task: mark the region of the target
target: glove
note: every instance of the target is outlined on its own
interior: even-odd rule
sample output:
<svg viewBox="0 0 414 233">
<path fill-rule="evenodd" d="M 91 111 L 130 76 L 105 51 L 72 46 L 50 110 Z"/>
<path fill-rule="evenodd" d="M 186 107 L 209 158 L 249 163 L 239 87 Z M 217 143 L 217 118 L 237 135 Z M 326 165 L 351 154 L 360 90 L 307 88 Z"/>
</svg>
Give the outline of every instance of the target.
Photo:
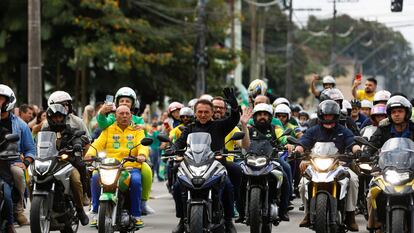
<svg viewBox="0 0 414 233">
<path fill-rule="evenodd" d="M 225 97 L 225 101 L 229 103 L 232 109 L 234 109 L 238 108 L 238 104 L 236 96 L 233 88 L 224 88 L 223 91 L 223 93 Z"/>
</svg>

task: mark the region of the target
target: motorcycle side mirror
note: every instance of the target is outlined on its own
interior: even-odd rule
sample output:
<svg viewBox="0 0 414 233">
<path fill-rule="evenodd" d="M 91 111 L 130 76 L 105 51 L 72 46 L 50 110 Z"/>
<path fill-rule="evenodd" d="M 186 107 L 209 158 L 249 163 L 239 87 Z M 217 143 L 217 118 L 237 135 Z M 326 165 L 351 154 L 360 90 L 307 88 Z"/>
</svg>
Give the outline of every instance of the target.
<svg viewBox="0 0 414 233">
<path fill-rule="evenodd" d="M 159 134 L 158 136 L 157 134 L 157 139 L 162 142 L 171 142 L 169 138 L 167 138 L 169 137 L 163 134 Z"/>
<path fill-rule="evenodd" d="M 149 138 L 143 138 L 140 143 L 141 145 L 148 146 L 152 144 L 153 143 L 153 139 Z"/>
<path fill-rule="evenodd" d="M 244 132 L 235 132 L 229 140 L 225 142 L 225 146 L 228 142 L 233 141 L 240 140 L 244 138 L 245 134 Z"/>
<path fill-rule="evenodd" d="M 5 136 L 5 140 L 8 142 L 15 142 L 19 141 L 20 138 L 18 134 L 8 134 Z"/>
<path fill-rule="evenodd" d="M 86 134 L 86 132 L 82 130 L 78 130 L 80 131 L 76 131 L 74 134 L 75 137 L 80 137 Z"/>
<path fill-rule="evenodd" d="M 378 150 L 378 148 L 372 145 L 368 140 L 363 137 L 359 136 L 355 136 L 354 139 L 355 142 L 368 146 L 377 150 Z"/>
<path fill-rule="evenodd" d="M 298 140 L 295 138 L 290 136 L 286 138 L 288 139 L 287 140 L 289 144 L 300 145 L 299 140 Z"/>
</svg>

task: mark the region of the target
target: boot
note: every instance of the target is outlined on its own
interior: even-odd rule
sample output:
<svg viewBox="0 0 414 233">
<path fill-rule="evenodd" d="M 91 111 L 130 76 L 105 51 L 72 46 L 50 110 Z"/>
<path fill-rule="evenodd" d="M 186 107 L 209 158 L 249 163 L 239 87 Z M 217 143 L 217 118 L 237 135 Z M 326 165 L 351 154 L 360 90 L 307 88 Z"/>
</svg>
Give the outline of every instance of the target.
<svg viewBox="0 0 414 233">
<path fill-rule="evenodd" d="M 299 227 L 309 227 L 310 225 L 310 215 L 308 214 L 306 214 L 304 219 L 303 219 L 299 225 Z"/>
<path fill-rule="evenodd" d="M 178 224 L 175 228 L 176 229 L 173 229 L 172 233 L 184 233 L 184 228 L 185 230 L 184 224 L 184 220 L 185 219 L 181 218 Z"/>
<path fill-rule="evenodd" d="M 228 233 L 237 233 L 237 232 L 233 223 L 230 219 L 229 221 L 226 221 L 225 224 L 225 232 Z"/>
<path fill-rule="evenodd" d="M 79 208 L 78 210 L 77 208 L 77 212 L 79 220 L 83 227 L 84 226 L 89 224 L 89 219 L 85 212 L 84 212 L 83 208 Z"/>
<path fill-rule="evenodd" d="M 355 232 L 359 231 L 358 225 L 356 224 L 355 217 L 355 211 L 351 211 L 353 212 L 346 212 L 346 214 L 345 223 L 347 227 L 350 231 Z"/>
<path fill-rule="evenodd" d="M 11 224 L 7 226 L 7 233 L 17 233 L 15 229 L 13 224 Z"/>
<path fill-rule="evenodd" d="M 22 213 L 18 213 L 16 216 L 16 220 L 20 226 L 30 225 L 30 224 L 28 220 L 24 214 Z"/>
</svg>

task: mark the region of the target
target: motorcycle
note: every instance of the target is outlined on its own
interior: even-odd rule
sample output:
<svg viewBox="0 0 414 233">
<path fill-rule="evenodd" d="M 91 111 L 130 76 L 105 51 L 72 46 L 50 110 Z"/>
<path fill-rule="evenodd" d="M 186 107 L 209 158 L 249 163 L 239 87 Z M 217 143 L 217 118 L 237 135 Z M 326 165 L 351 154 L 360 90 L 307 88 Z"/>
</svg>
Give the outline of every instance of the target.
<svg viewBox="0 0 414 233">
<path fill-rule="evenodd" d="M 344 222 L 345 216 L 346 197 L 349 184 L 349 173 L 346 168 L 341 165 L 340 160 L 346 157 L 340 155 L 333 142 L 317 142 L 309 155 L 310 159 L 310 164 L 303 173 L 305 192 L 305 198 L 307 202 L 307 208 L 309 208 L 310 220 L 310 228 L 318 233 L 333 232 L 345 232 L 347 228 Z M 288 140 L 290 144 L 299 144 L 296 139 L 289 137 Z"/>
<path fill-rule="evenodd" d="M 279 210 L 278 203 L 271 203 L 272 199 L 269 197 L 272 192 L 277 192 L 280 198 L 281 188 L 283 181 L 283 174 L 281 165 L 277 162 L 275 160 L 273 155 L 276 153 L 270 141 L 266 140 L 252 140 L 250 147 L 246 155 L 243 155 L 244 159 L 240 164 L 243 174 L 243 178 L 246 183 L 245 193 L 239 194 L 244 197 L 246 220 L 246 224 L 250 226 L 250 233 L 270 233 L 272 230 L 272 224 L 276 225 L 280 222 L 279 217 Z M 273 178 L 276 182 L 276 190 L 269 190 L 269 184 Z M 292 130 L 290 128 L 284 132 L 282 136 L 290 135 Z M 283 160 L 288 158 L 279 158 Z M 283 153 L 278 154 L 282 155 Z"/>
<path fill-rule="evenodd" d="M 382 231 L 390 233 L 403 232 L 414 232 L 414 142 L 407 138 L 392 138 L 385 142 L 379 151 L 377 167 L 374 168 L 372 184 L 370 189 L 372 206 L 376 220 L 382 223 Z M 359 137 L 358 142 L 376 149 L 376 148 L 363 138 Z"/>
<path fill-rule="evenodd" d="M 20 158 L 20 154 L 18 152 L 18 148 L 16 143 L 19 139 L 19 136 L 16 134 L 9 134 L 7 135 L 6 135 L 4 140 L 0 143 L 0 147 L 1 147 L 5 144 L 7 144 L 6 148 L 2 151 L 0 153 L 0 161 L 6 162 L 10 161 L 14 161 Z M 5 204 L 4 201 L 4 182 L 0 177 L 0 232 L 6 232 L 7 218 L 6 208 L 3 208 Z M 18 200 L 13 200 L 14 202 Z M 20 196 L 18 195 L 13 195 L 16 196 Z"/>
<path fill-rule="evenodd" d="M 211 138 L 210 133 L 199 132 L 189 134 L 187 140 L 187 148 L 184 150 L 177 150 L 172 153 L 176 155 L 184 152 L 183 159 L 178 169 L 177 179 L 183 188 L 181 194 L 183 203 L 185 203 L 183 213 L 186 232 L 196 233 L 211 232 L 224 232 L 223 208 L 220 200 L 221 190 L 224 180 L 227 176 L 227 172 L 225 168 L 220 162 L 216 160 L 216 154 L 210 150 Z M 231 140 L 239 140 L 245 135 L 235 134 Z M 160 141 L 166 142 L 169 140 L 165 136 L 159 135 Z M 223 157 L 223 154 L 218 155 Z"/>
<path fill-rule="evenodd" d="M 114 158 L 103 158 L 104 154 L 98 154 L 100 156 L 94 160 L 98 162 L 98 171 L 100 175 L 100 181 L 102 192 L 99 199 L 100 201 L 98 215 L 98 233 L 111 233 L 115 231 L 120 231 L 121 233 L 134 232 L 139 229 L 135 227 L 135 221 L 134 217 L 130 215 L 129 180 L 130 178 L 129 168 L 124 168 L 123 165 L 127 162 L 137 162 L 136 158 L 131 156 L 132 150 L 140 145 L 148 146 L 152 144 L 153 140 L 149 138 L 143 138 L 140 143 L 130 149 L 128 157 L 123 158 L 120 162 Z"/>
<path fill-rule="evenodd" d="M 74 168 L 71 161 L 82 158 L 83 140 L 80 138 L 86 133 L 83 131 L 76 131 L 73 136 L 68 142 L 68 147 L 64 148 L 59 151 L 56 144 L 57 136 L 55 132 L 47 131 L 43 131 L 38 133 L 37 154 L 35 160 L 30 166 L 29 173 L 33 190 L 33 197 L 30 212 L 30 227 L 32 233 L 46 233 L 58 230 L 64 233 L 77 233 L 79 226 L 79 221 L 74 203 L 70 186 L 70 178 L 71 173 Z"/>
</svg>

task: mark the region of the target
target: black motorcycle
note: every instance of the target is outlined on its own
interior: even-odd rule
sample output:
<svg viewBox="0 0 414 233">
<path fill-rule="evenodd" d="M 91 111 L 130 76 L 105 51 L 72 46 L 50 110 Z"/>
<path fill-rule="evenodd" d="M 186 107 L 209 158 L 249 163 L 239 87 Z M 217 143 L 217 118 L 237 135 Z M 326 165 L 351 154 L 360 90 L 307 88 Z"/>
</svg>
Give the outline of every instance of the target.
<svg viewBox="0 0 414 233">
<path fill-rule="evenodd" d="M 16 143 L 19 139 L 19 136 L 16 134 L 9 134 L 7 135 L 6 135 L 4 140 L 0 143 L 0 147 L 5 146 L 3 145 L 7 144 L 4 150 L 0 152 L 0 161 L 4 161 L 6 162 L 10 161 L 14 161 L 20 158 L 20 154 L 18 152 L 18 148 Z M 4 187 L 5 183 L 0 177 L 0 232 L 6 232 L 7 218 L 6 208 L 3 208 L 5 204 L 4 201 Z M 15 202 L 18 200 L 12 200 Z M 15 196 L 20 196 L 18 195 L 12 195 Z M 17 190 L 14 191 L 17 192 Z"/>
<path fill-rule="evenodd" d="M 37 154 L 34 162 L 29 170 L 33 187 L 33 198 L 30 211 L 31 233 L 47 233 L 51 231 L 60 231 L 63 233 L 77 233 L 79 225 L 79 220 L 76 209 L 73 202 L 72 192 L 70 186 L 70 178 L 71 173 L 74 168 L 71 162 L 82 157 L 83 142 L 82 137 L 85 133 L 84 131 L 76 131 L 73 136 L 67 143 L 68 147 L 58 150 L 56 144 L 57 136 L 55 132 L 47 131 L 43 131 L 38 133 Z"/>
</svg>

